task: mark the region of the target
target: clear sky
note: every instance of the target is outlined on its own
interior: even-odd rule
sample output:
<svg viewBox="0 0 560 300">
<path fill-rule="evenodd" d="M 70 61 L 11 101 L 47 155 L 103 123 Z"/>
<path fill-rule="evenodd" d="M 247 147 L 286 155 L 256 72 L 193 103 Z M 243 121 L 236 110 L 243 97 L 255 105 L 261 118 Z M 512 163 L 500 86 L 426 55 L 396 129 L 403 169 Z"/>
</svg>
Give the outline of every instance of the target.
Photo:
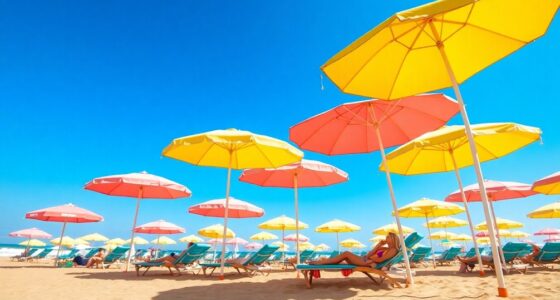
<svg viewBox="0 0 560 300">
<path fill-rule="evenodd" d="M 343 94 L 325 78 L 322 91 L 320 66 L 334 54 L 395 12 L 420 4 L 425 1 L 255 1 L 126 1 L 110 2 L 88 1 L 0 1 L 0 196 L 0 242 L 15 242 L 6 234 L 22 228 L 39 227 L 56 236 L 60 234 L 60 224 L 26 220 L 23 215 L 29 211 L 70 202 L 103 215 L 105 222 L 89 224 L 70 224 L 67 233 L 72 237 L 97 231 L 110 237 L 128 238 L 134 211 L 135 199 L 111 197 L 84 190 L 82 185 L 94 177 L 145 170 L 187 185 L 193 192 L 193 198 L 172 201 L 148 200 L 142 203 L 138 224 L 163 218 L 186 228 L 188 234 L 223 220 L 186 214 L 189 205 L 224 197 L 226 170 L 194 166 L 161 157 L 161 151 L 173 138 L 215 129 L 238 128 L 287 140 L 290 126 L 341 103 L 362 99 Z M 560 136 L 558 129 L 558 84 L 560 76 L 560 21 L 557 17 L 545 36 L 468 80 L 462 87 L 472 123 L 510 121 L 539 127 L 544 131 L 542 144 L 536 143 L 504 158 L 483 164 L 485 177 L 495 180 L 530 182 L 559 170 Z M 330 157 L 306 152 L 305 157 L 336 165 L 350 174 L 350 182 L 331 187 L 300 190 L 301 219 L 314 227 L 336 217 L 362 226 L 362 232 L 342 235 L 366 242 L 374 228 L 391 222 L 391 206 L 384 174 L 378 171 L 379 153 Z M 240 172 L 233 172 L 232 196 L 264 207 L 266 214 L 264 218 L 233 220 L 231 226 L 243 239 L 257 232 L 256 224 L 281 214 L 294 215 L 293 194 L 289 189 L 262 188 L 236 181 Z M 453 172 L 411 177 L 393 176 L 397 199 L 402 206 L 422 197 L 441 199 L 457 188 Z M 536 196 L 496 203 L 496 215 L 526 223 L 526 232 L 560 226 L 556 220 L 533 220 L 525 218 L 526 212 L 559 199 L 552 196 Z M 313 243 L 324 242 L 334 247 L 334 236 L 305 230 Z M 481 204 L 471 204 L 475 223 L 483 221 Z M 475 181 L 472 167 L 461 170 L 466 185 Z M 405 219 L 403 223 L 425 233 L 421 220 Z M 449 124 L 461 124 L 460 118 L 453 118 Z M 454 232 L 468 232 L 466 227 Z"/>
</svg>

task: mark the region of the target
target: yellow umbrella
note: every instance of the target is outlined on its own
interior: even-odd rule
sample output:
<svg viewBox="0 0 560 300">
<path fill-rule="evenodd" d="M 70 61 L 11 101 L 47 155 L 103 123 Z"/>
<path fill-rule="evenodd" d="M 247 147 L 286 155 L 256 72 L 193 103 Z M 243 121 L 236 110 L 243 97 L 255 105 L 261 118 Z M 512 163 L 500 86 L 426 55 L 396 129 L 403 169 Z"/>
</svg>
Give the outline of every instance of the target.
<svg viewBox="0 0 560 300">
<path fill-rule="evenodd" d="M 377 235 L 379 236 L 375 236 L 369 239 L 369 241 L 376 243 L 381 242 L 379 241 L 385 240 L 386 237 L 385 236 Z"/>
<path fill-rule="evenodd" d="M 444 216 L 445 217 L 440 217 L 433 219 L 423 225 L 426 227 L 435 228 L 447 228 L 462 227 L 468 225 L 467 221 L 450 217 Z"/>
<path fill-rule="evenodd" d="M 176 241 L 166 236 L 158 236 L 158 238 L 151 241 L 150 243 L 157 245 L 169 245 L 176 244 Z"/>
<path fill-rule="evenodd" d="M 454 236 L 451 236 L 449 239 L 453 241 L 464 241 L 464 242 L 468 241 L 472 241 L 472 237 L 470 235 L 464 234 L 458 234 Z"/>
<path fill-rule="evenodd" d="M 513 229 L 520 228 L 524 226 L 523 223 L 506 219 L 500 218 L 496 218 L 496 224 L 495 224 L 498 229 Z M 478 224 L 474 227 L 478 230 L 488 230 L 488 228 L 486 222 L 483 222 Z M 493 232 L 489 232 L 490 235 Z"/>
<path fill-rule="evenodd" d="M 81 237 L 79 238 L 85 241 L 100 242 L 105 242 L 109 240 L 108 238 L 98 233 L 93 233 Z"/>
<path fill-rule="evenodd" d="M 294 230 L 297 228 L 300 230 L 308 228 L 307 224 L 301 221 L 298 221 L 298 227 L 296 227 L 296 220 L 292 218 L 283 215 L 272 219 L 260 224 L 258 227 L 261 229 L 270 230 L 282 230 L 282 241 L 284 240 L 285 234 L 285 230 Z"/>
<path fill-rule="evenodd" d="M 339 246 L 339 233 L 344 232 L 355 232 L 361 230 L 360 226 L 336 219 L 335 219 L 316 227 L 315 231 L 321 233 L 336 233 L 336 241 L 339 253 L 340 251 Z"/>
<path fill-rule="evenodd" d="M 477 238 L 476 240 L 478 244 L 482 245 L 486 245 L 490 244 L 490 239 L 487 237 L 483 237 L 481 238 Z"/>
<path fill-rule="evenodd" d="M 397 13 L 334 56 L 322 66 L 323 71 L 343 92 L 382 99 L 396 99 L 453 86 L 466 129 L 478 182 L 481 187 L 482 199 L 486 220 L 490 221 L 490 212 L 478 156 L 471 132 L 470 125 L 458 84 L 490 65 L 527 44 L 544 35 L 560 4 L 560 0 L 546 1 L 539 1 L 537 5 L 533 1 L 489 0 L 441 0 Z M 507 292 L 495 240 L 493 235 L 491 239 L 492 251 L 496 265 L 499 296 L 507 297 Z"/>
<path fill-rule="evenodd" d="M 354 239 L 348 239 L 341 241 L 340 244 L 343 247 L 351 249 L 356 248 L 365 248 L 366 246 L 360 242 Z"/>
<path fill-rule="evenodd" d="M 74 239 L 68 236 L 66 236 L 62 237 L 62 241 L 61 242 L 61 238 L 56 238 L 50 241 L 52 244 L 60 246 L 71 247 L 75 244 Z"/>
<path fill-rule="evenodd" d="M 220 224 L 216 224 L 200 229 L 198 232 L 198 234 L 204 237 L 217 239 L 220 238 L 224 238 L 224 226 Z M 226 233 L 225 238 L 234 238 L 235 234 L 231 229 L 227 228 L 227 232 Z"/>
<path fill-rule="evenodd" d="M 531 212 L 527 215 L 527 217 L 532 218 L 560 218 L 560 202 L 556 202 L 541 207 Z"/>
<path fill-rule="evenodd" d="M 429 235 L 429 239 L 432 240 L 452 240 L 455 236 L 456 238 L 457 234 L 450 232 L 441 231 L 437 231 L 437 232 L 432 233 Z"/>
<path fill-rule="evenodd" d="M 74 245 L 80 245 L 89 246 L 90 244 L 89 242 L 84 240 L 80 238 L 76 238 L 78 239 L 74 239 Z"/>
<path fill-rule="evenodd" d="M 203 239 L 195 235 L 188 235 L 190 236 L 186 236 L 179 239 L 180 242 L 187 243 L 200 243 L 204 241 Z"/>
<path fill-rule="evenodd" d="M 128 242 L 120 238 L 113 238 L 115 239 L 111 239 L 107 241 L 106 240 L 106 245 L 110 245 L 117 246 L 123 245 L 127 243 Z"/>
<path fill-rule="evenodd" d="M 373 230 L 372 233 L 375 234 L 385 236 L 390 233 L 393 233 L 398 234 L 398 226 L 394 223 L 389 224 L 385 225 Z M 415 229 L 406 226 L 402 226 L 403 234 L 409 234 L 415 231 L 413 230 Z"/>
<path fill-rule="evenodd" d="M 391 172 L 403 175 L 411 175 L 441 172 L 454 171 L 461 195 L 479 264 L 481 276 L 484 274 L 481 257 L 476 243 L 474 227 L 467 204 L 459 169 L 473 164 L 473 160 L 470 152 L 468 140 L 465 130 L 465 126 L 454 125 L 445 127 L 425 134 L 401 146 L 387 155 L 387 162 Z M 540 139 L 541 132 L 539 128 L 512 123 L 488 123 L 472 125 L 472 131 L 481 162 L 495 159 L 508 154 Z M 383 170 L 383 166 L 379 168 Z"/>
<path fill-rule="evenodd" d="M 266 240 L 272 240 L 277 239 L 279 238 L 275 235 L 271 233 L 265 231 L 261 231 L 263 232 L 260 232 L 251 236 L 250 239 L 253 240 L 261 241 L 261 243 Z"/>
<path fill-rule="evenodd" d="M 299 246 L 300 246 L 300 250 L 314 249 L 315 247 L 316 246 L 309 242 L 301 242 Z"/>
<path fill-rule="evenodd" d="M 530 236 L 530 234 L 522 231 L 514 231 L 510 233 L 510 237 L 515 238 L 521 239 L 522 238 L 526 238 Z"/>
<path fill-rule="evenodd" d="M 145 239 L 141 237 L 135 236 L 134 239 L 134 244 L 137 245 L 145 245 L 150 243 Z M 132 239 L 127 239 L 126 241 L 125 239 L 125 244 L 130 244 L 131 240 Z"/>
<path fill-rule="evenodd" d="M 289 247 L 290 246 L 282 242 L 278 241 L 274 242 L 270 245 L 277 246 L 279 247 L 278 251 L 283 252 L 284 252 L 288 251 Z"/>
<path fill-rule="evenodd" d="M 162 152 L 163 156 L 186 162 L 194 165 L 227 168 L 226 197 L 221 261 L 220 276 L 223 276 L 224 272 L 226 237 L 230 192 L 231 169 L 260 168 L 275 168 L 300 161 L 303 157 L 303 152 L 286 142 L 266 136 L 255 134 L 251 132 L 233 129 L 226 130 L 216 130 L 175 139 Z"/>
<path fill-rule="evenodd" d="M 30 239 L 30 240 L 19 243 L 19 245 L 30 247 L 41 247 L 46 245 L 47 244 L 37 239 Z"/>
<path fill-rule="evenodd" d="M 317 244 L 314 248 L 314 251 L 325 251 L 331 248 L 327 245 L 323 243 L 322 243 L 318 245 Z"/>
</svg>

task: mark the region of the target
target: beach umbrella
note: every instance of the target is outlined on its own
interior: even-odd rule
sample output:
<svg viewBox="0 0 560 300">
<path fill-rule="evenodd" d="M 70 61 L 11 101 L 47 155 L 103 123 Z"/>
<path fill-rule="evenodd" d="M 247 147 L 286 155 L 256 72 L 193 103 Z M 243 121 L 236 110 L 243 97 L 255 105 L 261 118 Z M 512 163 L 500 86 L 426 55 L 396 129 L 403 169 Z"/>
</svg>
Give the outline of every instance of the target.
<svg viewBox="0 0 560 300">
<path fill-rule="evenodd" d="M 463 208 L 457 205 L 436 200 L 425 198 L 416 201 L 397 209 L 398 216 L 408 218 L 425 218 L 427 224 L 429 222 L 428 217 L 437 217 L 453 215 L 464 212 Z M 435 268 L 435 257 L 432 256 L 433 267 Z M 431 231 L 428 225 L 428 236 L 431 236 Z M 433 250 L 433 246 L 430 239 L 430 244 Z"/>
<path fill-rule="evenodd" d="M 227 168 L 224 226 L 224 241 L 226 235 L 230 194 L 231 169 L 264 168 L 275 168 L 302 160 L 303 152 L 283 141 L 266 136 L 255 134 L 251 132 L 233 129 L 226 130 L 216 130 L 174 139 L 162 152 L 163 156 L 175 159 L 195 165 L 204 166 Z M 220 272 L 220 277 L 223 278 L 224 268 L 225 242 L 223 245 Z"/>
<path fill-rule="evenodd" d="M 512 233 L 511 231 L 510 237 L 515 238 L 521 239 L 522 238 L 526 238 L 530 236 L 530 234 L 522 231 L 513 231 Z"/>
<path fill-rule="evenodd" d="M 560 235 L 553 235 L 551 236 L 547 239 L 544 240 L 545 243 L 550 242 L 555 242 L 560 241 Z"/>
<path fill-rule="evenodd" d="M 158 236 L 158 238 L 151 241 L 150 243 L 153 244 L 160 246 L 163 245 L 172 245 L 177 244 L 176 241 L 166 236 Z"/>
<path fill-rule="evenodd" d="M 24 241 L 18 244 L 22 246 L 26 246 L 26 250 L 29 247 L 42 247 L 46 245 L 47 244 L 37 239 L 29 239 L 28 241 Z"/>
<path fill-rule="evenodd" d="M 372 243 L 377 243 L 381 241 L 385 240 L 386 236 L 378 235 L 379 236 L 375 236 L 369 239 L 369 241 L 374 242 Z"/>
<path fill-rule="evenodd" d="M 481 237 L 483 238 L 478 238 L 476 239 L 477 243 L 478 244 L 482 245 L 486 245 L 490 244 L 490 238 L 488 237 Z"/>
<path fill-rule="evenodd" d="M 264 211 L 263 209 L 245 201 L 240 200 L 233 198 L 235 197 L 230 196 L 229 199 L 228 218 L 247 218 L 260 217 L 264 215 Z M 188 212 L 194 214 L 210 217 L 218 217 L 223 218 L 225 214 L 226 199 L 215 199 L 217 200 L 212 200 L 199 204 L 189 207 Z"/>
<path fill-rule="evenodd" d="M 226 240 L 226 245 L 232 245 L 234 248 L 234 253 L 236 256 L 239 248 L 239 245 L 245 245 L 249 242 L 244 239 L 239 237 L 234 237 L 236 238 L 233 238 Z"/>
<path fill-rule="evenodd" d="M 387 163 L 392 173 L 404 175 L 412 175 L 454 171 L 467 219 L 480 269 L 480 274 L 484 274 L 480 253 L 476 244 L 474 226 L 463 191 L 463 185 L 459 169 L 473 165 L 473 160 L 471 155 L 465 130 L 465 126 L 455 125 L 451 126 L 445 126 L 439 129 L 425 134 L 401 146 L 387 155 Z M 506 155 L 540 139 L 541 132 L 539 128 L 512 123 L 486 123 L 472 125 L 472 132 L 481 162 L 492 160 Z"/>
<path fill-rule="evenodd" d="M 199 230 L 198 233 L 201 236 L 208 238 L 218 239 L 221 238 L 225 240 L 224 237 L 227 239 L 236 237 L 234 231 L 229 228 L 228 227 L 226 231 L 224 231 L 224 226 L 221 224 L 213 224 L 215 225 L 208 226 Z"/>
<path fill-rule="evenodd" d="M 118 246 L 123 245 L 127 243 L 128 242 L 120 238 L 113 238 L 115 239 L 111 239 L 105 242 L 106 245 Z"/>
<path fill-rule="evenodd" d="M 405 143 L 422 134 L 436 129 L 442 126 L 458 112 L 456 102 L 442 94 L 427 94 L 403 98 L 396 102 L 376 99 L 343 104 L 306 120 L 290 128 L 290 139 L 303 149 L 330 155 L 373 152 L 380 150 L 382 163 L 386 164 L 385 148 Z M 399 238 L 405 263 L 408 281 L 413 281 L 402 230 L 399 230 Z M 397 204 L 389 171 L 386 167 L 385 173 L 393 210 L 397 210 Z M 400 227 L 400 220 L 395 216 L 398 227 Z"/>
<path fill-rule="evenodd" d="M 499 237 L 513 237 L 511 232 L 509 230 L 505 229 L 499 229 L 497 232 Z M 476 237 L 489 237 L 490 235 L 488 231 L 480 231 L 475 234 Z"/>
<path fill-rule="evenodd" d="M 336 219 L 330 221 L 319 226 L 315 228 L 315 231 L 321 233 L 336 233 L 336 242 L 338 251 L 340 252 L 339 233 L 350 232 L 355 232 L 361 230 L 361 227 L 348 222 Z"/>
<path fill-rule="evenodd" d="M 464 242 L 468 241 L 472 241 L 472 237 L 470 235 L 466 234 L 458 234 L 456 235 L 449 238 L 449 239 L 453 241 L 464 241 Z"/>
<path fill-rule="evenodd" d="M 513 229 L 520 228 L 524 226 L 523 223 L 506 219 L 497 217 L 495 225 L 499 229 L 497 230 L 504 229 Z M 487 222 L 483 222 L 478 224 L 474 227 L 478 230 L 488 230 Z"/>
<path fill-rule="evenodd" d="M 308 225 L 305 223 L 286 216 L 282 215 L 272 219 L 260 224 L 259 224 L 258 228 L 266 230 L 282 230 L 282 242 L 285 237 L 285 230 L 300 230 L 308 228 Z M 285 258 L 283 254 L 283 259 Z"/>
<path fill-rule="evenodd" d="M 444 216 L 445 217 L 440 217 L 433 219 L 423 225 L 426 227 L 432 228 L 445 228 L 443 229 L 449 228 L 462 227 L 467 225 L 467 223 L 465 220 Z"/>
<path fill-rule="evenodd" d="M 74 238 L 74 246 L 90 246 L 90 243 L 87 241 L 80 238 L 76 238 L 75 240 Z"/>
<path fill-rule="evenodd" d="M 540 179 L 534 182 L 532 186 L 532 190 L 538 192 L 542 194 L 551 195 L 555 195 L 560 194 L 560 171 Z"/>
<path fill-rule="evenodd" d="M 327 245 L 323 243 L 320 243 L 322 244 L 317 245 L 314 247 L 314 251 L 325 251 L 330 249 L 331 248 Z"/>
<path fill-rule="evenodd" d="M 65 236 L 57 238 L 51 240 L 50 243 L 58 246 L 71 247 L 75 245 L 75 240 L 72 238 L 68 236 Z"/>
<path fill-rule="evenodd" d="M 167 221 L 163 220 L 159 220 L 157 221 L 151 222 L 138 226 L 134 228 L 134 232 L 137 233 L 152 234 L 159 235 L 155 242 L 151 242 L 152 244 L 163 245 L 157 241 L 160 237 L 164 238 L 160 235 L 169 234 L 175 234 L 184 233 L 185 229 Z M 174 245 L 177 242 L 172 241 Z"/>
<path fill-rule="evenodd" d="M 397 13 L 357 40 L 330 59 L 322 67 L 323 72 L 345 93 L 384 99 L 399 99 L 408 96 L 449 87 L 453 87 L 461 110 L 462 119 L 466 127 L 478 181 L 484 191 L 483 176 L 471 132 L 465 105 L 459 89 L 459 84 L 483 69 L 538 38 L 544 35 L 559 6 L 560 1 L 539 1 L 537 5 L 532 1 L 488 0 L 440 0 Z M 500 297 L 508 297 L 500 262 L 497 255 L 497 245 L 492 237 L 492 252 L 495 257 L 498 283 L 498 292 Z M 491 223 L 490 209 L 488 202 L 484 194 L 483 204 L 486 220 Z"/>
<path fill-rule="evenodd" d="M 30 228 L 16 231 L 9 233 L 9 237 L 13 237 L 28 238 L 27 243 L 31 243 L 32 239 L 50 239 L 52 236 L 48 233 L 37 228 L 33 227 L 34 228 Z M 34 245 L 30 244 L 26 246 L 25 252 L 27 253 L 29 247 Z M 21 246 L 24 243 L 20 243 Z"/>
<path fill-rule="evenodd" d="M 145 239 L 141 237 L 137 236 L 136 235 L 133 239 L 133 242 L 134 245 L 146 245 L 150 243 Z M 131 244 L 131 241 L 132 239 L 127 239 L 124 244 Z M 110 243 L 116 245 L 118 244 Z"/>
<path fill-rule="evenodd" d="M 298 242 L 299 240 L 299 243 L 308 242 L 309 240 L 309 238 L 301 233 L 299 236 L 295 234 L 290 234 L 286 236 L 285 236 L 283 240 L 284 241 L 294 242 Z"/>
<path fill-rule="evenodd" d="M 527 215 L 527 217 L 532 218 L 560 218 L 560 202 L 556 202 L 541 207 L 531 212 Z"/>
<path fill-rule="evenodd" d="M 28 219 L 32 219 L 49 222 L 59 222 L 63 224 L 60 237 L 62 238 L 64 235 L 67 223 L 83 223 L 98 222 L 103 220 L 103 217 L 88 210 L 78 207 L 72 204 L 67 204 L 65 205 L 57 206 L 33 211 L 26 213 L 25 217 Z M 54 265 L 57 265 L 60 252 L 60 247 L 59 247 L 55 258 Z"/>
<path fill-rule="evenodd" d="M 192 193 L 187 187 L 162 177 L 150 174 L 144 171 L 139 173 L 133 173 L 100 177 L 93 179 L 85 185 L 85 189 L 111 196 L 116 196 L 137 198 L 135 212 L 132 226 L 130 239 L 134 240 L 136 226 L 140 205 L 140 201 L 146 199 L 176 199 L 190 197 Z M 130 263 L 134 249 L 134 243 L 133 243 L 128 254 L 126 265 L 126 271 L 128 272 Z"/>
<path fill-rule="evenodd" d="M 204 240 L 201 238 L 195 235 L 188 235 L 190 236 L 186 236 L 179 239 L 180 242 L 187 243 L 202 243 Z"/>
<path fill-rule="evenodd" d="M 451 240 L 458 235 L 456 234 L 451 232 L 441 231 L 437 231 L 430 234 L 429 237 L 430 240 Z"/>
<path fill-rule="evenodd" d="M 91 234 L 85 235 L 79 238 L 80 239 L 85 241 L 96 242 L 107 242 L 109 239 L 103 235 L 102 235 L 98 233 L 93 233 Z"/>
<path fill-rule="evenodd" d="M 340 244 L 342 247 L 351 249 L 352 250 L 354 248 L 359 248 L 357 249 L 365 248 L 366 246 L 360 242 L 354 239 L 346 239 L 342 241 L 341 240 Z"/>
<path fill-rule="evenodd" d="M 378 235 L 385 236 L 390 233 L 394 233 L 398 235 L 399 233 L 399 229 L 397 225 L 398 224 L 392 223 L 380 227 L 373 230 L 372 233 Z M 403 234 L 407 235 L 416 231 L 412 228 L 405 226 L 401 226 Z"/>
<path fill-rule="evenodd" d="M 244 245 L 245 248 L 249 250 L 257 250 L 263 247 L 263 245 L 259 243 L 255 242 L 250 242 L 252 243 L 248 243 Z"/>
<path fill-rule="evenodd" d="M 545 228 L 534 233 L 534 235 L 538 236 L 542 236 L 547 235 L 549 238 L 550 239 L 555 235 L 560 235 L 560 229 L 552 228 Z"/>
<path fill-rule="evenodd" d="M 267 231 L 263 231 L 261 232 L 260 232 L 251 236 L 250 239 L 250 240 L 254 240 L 261 241 L 262 244 L 265 240 L 274 240 L 279 238 L 275 235 L 271 233 L 265 232 Z"/>
<path fill-rule="evenodd" d="M 289 246 L 286 244 L 282 242 L 278 241 L 271 243 L 272 246 L 277 246 L 279 247 L 278 251 L 283 252 L 285 252 L 289 250 Z"/>
<path fill-rule="evenodd" d="M 299 253 L 300 253 L 298 238 L 299 234 L 298 224 L 299 220 L 299 204 L 298 188 L 320 187 L 327 186 L 347 181 L 349 177 L 347 173 L 331 165 L 317 161 L 302 159 L 301 161 L 288 165 L 277 168 L 265 168 L 244 170 L 239 179 L 240 181 L 267 187 L 293 188 L 294 192 L 295 213 L 296 225 L 296 251 L 298 255 L 296 255 L 297 265 L 300 261 Z"/>
<path fill-rule="evenodd" d="M 314 249 L 315 247 L 315 245 L 314 245 L 308 241 L 304 242 L 301 242 L 300 244 L 301 250 L 303 250 Z"/>
</svg>

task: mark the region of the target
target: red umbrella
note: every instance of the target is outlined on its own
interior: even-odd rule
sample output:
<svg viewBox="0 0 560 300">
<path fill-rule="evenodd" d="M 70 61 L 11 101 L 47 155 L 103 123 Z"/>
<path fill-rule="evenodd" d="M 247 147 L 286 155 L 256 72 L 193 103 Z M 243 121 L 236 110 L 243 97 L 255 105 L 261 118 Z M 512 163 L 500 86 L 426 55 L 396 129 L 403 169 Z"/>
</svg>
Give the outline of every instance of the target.
<svg viewBox="0 0 560 300">
<path fill-rule="evenodd" d="M 50 234 L 43 231 L 37 228 L 28 228 L 30 229 L 25 229 L 9 233 L 9 236 L 14 237 L 21 237 L 26 238 L 28 239 L 26 249 L 25 248 L 25 252 L 26 254 L 29 248 L 29 243 L 31 239 L 49 239 L 52 237 Z"/>
<path fill-rule="evenodd" d="M 260 217 L 264 215 L 264 210 L 248 202 L 229 197 L 228 218 L 247 218 Z M 194 214 L 211 217 L 218 217 L 223 218 L 225 214 L 226 203 L 226 199 L 215 199 L 217 200 L 212 200 L 189 207 L 188 212 Z"/>
<path fill-rule="evenodd" d="M 303 187 L 318 187 L 331 185 L 347 181 L 349 177 L 347 173 L 331 165 L 316 161 L 303 159 L 302 161 L 274 169 L 245 169 L 239 179 L 240 181 L 268 187 L 277 187 L 294 188 L 296 225 L 296 242 L 297 262 L 299 265 L 299 222 L 298 199 L 298 188 Z"/>
<path fill-rule="evenodd" d="M 150 222 L 139 226 L 134 228 L 134 232 L 137 233 L 154 234 L 158 235 L 158 240 L 157 244 L 159 245 L 159 239 L 160 235 L 167 234 L 173 234 L 184 233 L 185 229 L 167 221 L 163 220 L 157 220 L 159 221 Z"/>
<path fill-rule="evenodd" d="M 449 119 L 458 113 L 459 107 L 455 101 L 442 94 L 427 94 L 416 96 L 406 97 L 396 101 L 370 100 L 343 104 L 323 113 L 310 118 L 290 128 L 290 139 L 303 149 L 330 155 L 358 153 L 366 153 L 380 150 L 394 212 L 398 210 L 390 176 L 390 170 L 386 163 L 385 148 L 405 143 L 425 133 L 436 129 L 446 124 Z M 412 283 L 412 276 L 406 246 L 402 250 L 405 263 L 407 279 Z M 402 228 L 398 214 L 395 214 L 396 222 L 399 229 L 400 244 L 404 245 Z"/>
<path fill-rule="evenodd" d="M 174 199 L 186 197 L 190 197 L 192 193 L 187 187 L 162 177 L 146 173 L 145 171 L 140 173 L 133 173 L 121 175 L 114 175 L 96 178 L 86 184 L 85 189 L 112 196 L 134 197 L 137 198 L 136 208 L 131 233 L 131 250 L 129 251 L 126 266 L 126 271 L 128 271 L 132 253 L 134 248 L 134 238 L 137 219 L 141 199 Z"/>
<path fill-rule="evenodd" d="M 25 217 L 29 219 L 33 219 L 50 222 L 62 222 L 63 224 L 61 234 L 61 241 L 64 234 L 67 223 L 81 223 L 98 222 L 103 220 L 103 217 L 88 210 L 75 206 L 72 204 L 68 204 L 59 206 L 47 208 L 26 213 Z M 55 267 L 57 263 L 61 247 L 59 245 L 55 260 Z"/>
</svg>

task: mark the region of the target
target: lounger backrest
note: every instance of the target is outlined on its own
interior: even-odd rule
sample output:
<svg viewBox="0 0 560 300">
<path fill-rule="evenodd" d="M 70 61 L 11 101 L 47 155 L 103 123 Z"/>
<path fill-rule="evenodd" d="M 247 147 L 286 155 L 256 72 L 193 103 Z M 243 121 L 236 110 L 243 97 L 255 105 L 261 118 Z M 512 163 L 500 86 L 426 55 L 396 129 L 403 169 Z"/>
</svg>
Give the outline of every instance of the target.
<svg viewBox="0 0 560 300">
<path fill-rule="evenodd" d="M 441 258 L 441 260 L 454 260 L 456 256 L 460 253 L 461 248 L 459 247 L 452 247 L 450 248 L 444 252 L 445 254 L 442 253 Z"/>
<path fill-rule="evenodd" d="M 547 242 L 543 247 L 539 253 L 536 257 L 535 260 L 541 262 L 551 262 L 557 260 L 560 256 L 560 243 L 556 242 Z"/>
<path fill-rule="evenodd" d="M 280 248 L 277 246 L 265 245 L 250 257 L 249 258 L 244 264 L 245 265 L 259 265 L 263 263 L 275 252 Z"/>
<path fill-rule="evenodd" d="M 422 240 L 423 237 L 416 232 L 414 232 L 407 236 L 405 240 L 405 244 L 407 249 L 407 254 L 411 255 L 412 252 L 409 250 Z M 376 269 L 380 269 L 386 266 L 389 267 L 394 264 L 396 264 L 402 261 L 403 260 L 403 256 L 402 251 L 398 251 L 400 252 L 392 258 L 384 261 L 380 263 L 376 264 Z"/>
<path fill-rule="evenodd" d="M 300 253 L 300 261 L 306 261 L 310 259 L 314 252 L 313 250 L 309 249 L 305 250 Z"/>
<path fill-rule="evenodd" d="M 521 253 L 526 249 L 527 245 L 527 243 L 508 242 L 507 244 L 503 246 L 502 250 L 504 255 L 504 258 L 506 262 L 510 262 L 514 260 L 515 258 L 519 257 L 520 253 Z"/>
<path fill-rule="evenodd" d="M 44 248 L 42 252 L 41 252 L 36 256 L 34 257 L 37 258 L 44 258 L 53 251 L 53 248 L 49 247 L 45 248 Z"/>
<path fill-rule="evenodd" d="M 175 264 L 191 264 L 195 262 L 205 256 L 211 246 L 207 244 L 193 244 L 185 251 L 175 260 Z"/>
<path fill-rule="evenodd" d="M 113 262 L 119 259 L 123 258 L 126 253 L 130 248 L 128 247 L 123 246 L 119 246 L 115 248 L 105 257 L 104 261 L 107 262 Z"/>
<path fill-rule="evenodd" d="M 465 255 L 465 257 L 470 258 L 470 257 L 474 257 L 476 253 L 475 250 L 475 249 L 473 246 Z"/>
<path fill-rule="evenodd" d="M 87 259 L 91 258 L 94 254 L 98 252 L 98 248 L 94 248 L 90 249 L 85 255 L 84 258 Z"/>
<path fill-rule="evenodd" d="M 26 257 L 32 256 L 35 253 L 40 249 L 38 248 L 30 248 L 27 254 L 26 253 Z"/>
<path fill-rule="evenodd" d="M 417 247 L 416 250 L 415 248 L 411 257 L 411 261 L 414 262 L 419 262 L 425 258 L 431 251 L 431 247 Z"/>
</svg>

